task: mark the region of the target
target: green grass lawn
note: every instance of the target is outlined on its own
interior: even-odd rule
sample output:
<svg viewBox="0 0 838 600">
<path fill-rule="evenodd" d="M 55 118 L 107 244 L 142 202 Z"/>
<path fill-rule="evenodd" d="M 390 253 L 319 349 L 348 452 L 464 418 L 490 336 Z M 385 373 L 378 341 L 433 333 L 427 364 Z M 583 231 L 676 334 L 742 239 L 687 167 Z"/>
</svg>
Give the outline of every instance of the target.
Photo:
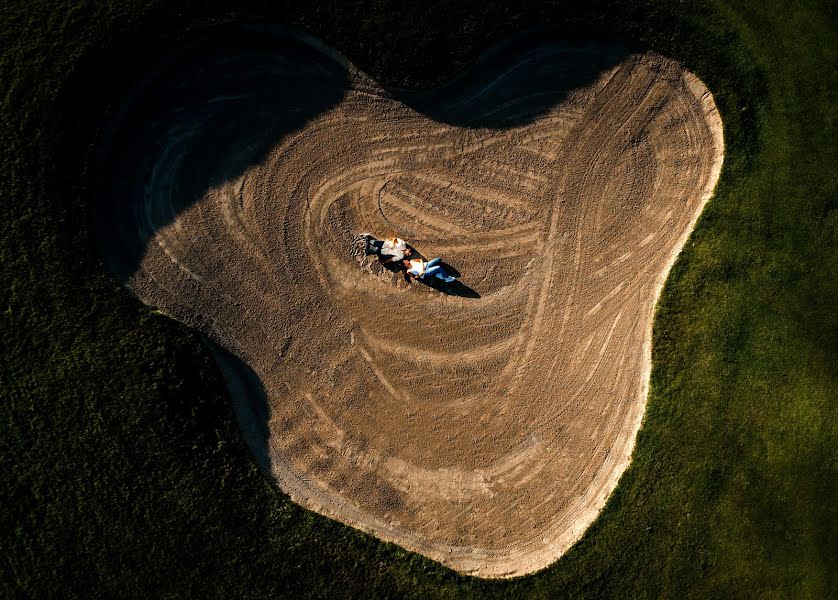
<svg viewBox="0 0 838 600">
<path fill-rule="evenodd" d="M 836 208 L 837 18 L 834 1 L 579 2 L 557 7 L 522 1 L 513 9 L 489 2 L 430 2 L 419 11 L 396 2 L 236 3 L 237 9 L 183 1 L 155 2 L 8 0 L 0 8 L 0 84 L 2 91 L 0 242 L 2 345 L 0 349 L 1 581 L 3 597 L 244 597 L 416 597 L 826 598 L 838 595 L 838 216 Z M 533 576 L 506 582 L 474 580 L 295 506 L 258 472 L 237 430 L 218 370 L 198 336 L 142 307 L 108 275 L 95 254 L 87 222 L 91 152 L 105 115 L 132 82 L 194 30 L 231 21 L 265 19 L 303 28 L 338 48 L 366 71 L 387 84 L 423 86 L 451 77 L 493 41 L 535 25 L 551 24 L 561 33 L 611 35 L 683 60 L 713 91 L 725 124 L 727 151 L 720 184 L 667 283 L 655 327 L 651 397 L 632 463 L 601 516 L 581 541 L 555 565 Z"/>
</svg>

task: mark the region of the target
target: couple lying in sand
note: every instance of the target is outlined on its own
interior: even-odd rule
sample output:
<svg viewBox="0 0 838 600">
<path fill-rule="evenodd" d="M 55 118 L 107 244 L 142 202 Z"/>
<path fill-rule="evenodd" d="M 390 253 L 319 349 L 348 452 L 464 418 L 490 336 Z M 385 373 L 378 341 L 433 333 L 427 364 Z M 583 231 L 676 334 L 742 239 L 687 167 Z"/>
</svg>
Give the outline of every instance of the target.
<svg viewBox="0 0 838 600">
<path fill-rule="evenodd" d="M 429 277 L 434 277 L 448 283 L 454 282 L 456 278 L 447 273 L 441 264 L 441 258 L 435 258 L 429 261 L 425 261 L 420 257 L 410 258 L 414 253 L 413 248 L 403 240 L 397 237 L 380 240 L 369 234 L 361 234 L 365 239 L 365 254 L 370 255 L 375 254 L 385 258 L 383 262 L 401 263 L 405 269 L 407 277 L 415 277 L 423 280 Z"/>
</svg>

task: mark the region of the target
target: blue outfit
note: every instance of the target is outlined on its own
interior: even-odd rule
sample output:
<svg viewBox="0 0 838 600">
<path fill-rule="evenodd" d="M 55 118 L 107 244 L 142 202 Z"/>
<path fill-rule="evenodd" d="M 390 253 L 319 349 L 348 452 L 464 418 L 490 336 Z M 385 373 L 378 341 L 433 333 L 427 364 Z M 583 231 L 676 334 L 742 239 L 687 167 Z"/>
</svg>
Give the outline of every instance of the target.
<svg viewBox="0 0 838 600">
<path fill-rule="evenodd" d="M 447 283 L 455 282 L 455 278 L 446 273 L 441 264 L 441 258 L 436 258 L 429 261 L 424 264 L 424 272 L 420 272 L 417 268 L 411 267 L 407 272 L 423 279 L 429 276 L 433 276 Z"/>
</svg>

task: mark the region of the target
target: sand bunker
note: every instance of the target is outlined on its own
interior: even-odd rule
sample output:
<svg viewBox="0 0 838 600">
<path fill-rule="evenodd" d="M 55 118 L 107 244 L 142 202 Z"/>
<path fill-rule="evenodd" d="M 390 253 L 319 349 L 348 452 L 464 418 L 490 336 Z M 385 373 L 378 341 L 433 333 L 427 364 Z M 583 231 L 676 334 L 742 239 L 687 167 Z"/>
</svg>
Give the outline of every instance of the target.
<svg viewBox="0 0 838 600">
<path fill-rule="evenodd" d="M 663 281 L 714 186 L 723 160 L 721 126 L 712 98 L 701 82 L 674 62 L 658 55 L 639 55 L 604 46 L 565 46 L 543 39 L 518 40 L 493 50 L 463 76 L 443 88 L 419 94 L 386 91 L 334 52 L 305 37 L 254 28 L 237 37 L 201 42 L 173 58 L 143 83 L 120 113 L 102 147 L 95 220 L 105 261 L 141 300 L 197 328 L 237 358 L 221 357 L 245 436 L 267 471 L 296 502 L 465 572 L 488 578 L 522 575 L 547 566 L 568 549 L 593 521 L 627 466 L 644 410 L 654 306 Z M 462 288 L 440 292 L 352 256 L 351 239 L 360 231 L 400 235 L 426 256 L 440 256 L 461 273 Z"/>
</svg>

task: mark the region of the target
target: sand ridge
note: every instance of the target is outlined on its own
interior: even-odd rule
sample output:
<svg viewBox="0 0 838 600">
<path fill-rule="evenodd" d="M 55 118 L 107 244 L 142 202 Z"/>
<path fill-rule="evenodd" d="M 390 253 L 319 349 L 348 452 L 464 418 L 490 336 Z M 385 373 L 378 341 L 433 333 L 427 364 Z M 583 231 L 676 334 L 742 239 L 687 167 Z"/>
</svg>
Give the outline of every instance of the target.
<svg viewBox="0 0 838 600">
<path fill-rule="evenodd" d="M 603 45 L 567 46 L 545 38 L 519 39 L 489 51 L 472 69 L 444 88 L 421 93 L 386 91 L 332 50 L 303 35 L 253 28 L 242 42 L 200 46 L 176 58 L 143 84 L 119 114 L 103 147 L 94 219 L 104 260 L 141 300 L 201 330 L 234 357 L 217 356 L 230 386 L 246 439 L 280 487 L 298 503 L 463 571 L 483 577 L 516 577 L 545 567 L 562 555 L 590 526 L 628 464 L 644 410 L 649 375 L 653 310 L 666 276 L 715 185 L 723 157 L 721 124 L 711 95 L 697 78 L 667 58 Z M 460 273 L 464 287 L 444 293 L 403 279 L 351 253 L 352 238 L 361 231 L 400 235 L 428 257 L 440 255 Z"/>
</svg>

